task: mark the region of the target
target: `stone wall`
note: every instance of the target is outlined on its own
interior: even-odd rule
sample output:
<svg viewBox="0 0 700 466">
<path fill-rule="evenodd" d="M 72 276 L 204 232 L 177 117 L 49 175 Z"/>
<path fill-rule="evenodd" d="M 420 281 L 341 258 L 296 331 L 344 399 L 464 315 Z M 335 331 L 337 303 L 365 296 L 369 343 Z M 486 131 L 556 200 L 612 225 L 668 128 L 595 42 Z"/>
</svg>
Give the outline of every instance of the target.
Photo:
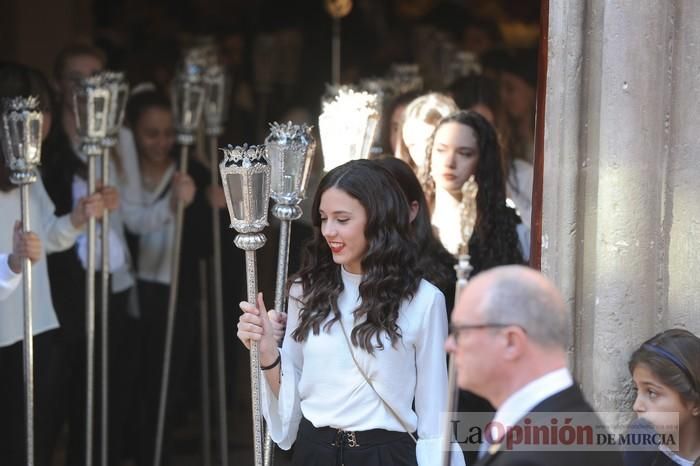
<svg viewBox="0 0 700 466">
<path fill-rule="evenodd" d="M 590 401 L 601 411 L 630 409 L 631 385 L 626 362 L 632 350 L 655 332 L 678 325 L 700 334 L 700 98 L 700 4 L 695 0 L 558 0 L 550 3 L 549 44 L 545 138 L 542 270 L 561 288 L 575 316 L 571 352 L 572 366 Z"/>
</svg>

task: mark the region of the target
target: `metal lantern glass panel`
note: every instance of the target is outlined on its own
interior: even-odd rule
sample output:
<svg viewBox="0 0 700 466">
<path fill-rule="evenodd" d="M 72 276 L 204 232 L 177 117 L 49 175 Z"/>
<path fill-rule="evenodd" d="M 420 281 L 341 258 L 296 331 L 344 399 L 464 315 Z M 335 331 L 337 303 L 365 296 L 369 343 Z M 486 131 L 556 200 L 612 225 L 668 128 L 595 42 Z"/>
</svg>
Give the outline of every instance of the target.
<svg viewBox="0 0 700 466">
<path fill-rule="evenodd" d="M 129 92 L 129 87 L 122 72 L 105 72 L 104 74 L 107 87 L 110 92 L 110 103 L 107 121 L 107 135 L 111 138 L 116 137 L 122 124 Z"/>
<path fill-rule="evenodd" d="M 364 92 L 345 91 L 341 90 L 335 100 L 324 105 L 324 109 L 319 119 L 319 124 L 324 160 L 324 169 L 328 171 L 351 160 L 369 157 L 371 146 L 379 119 L 377 95 Z"/>
<path fill-rule="evenodd" d="M 231 220 L 231 226 L 240 233 L 253 233 L 262 231 L 268 224 L 267 220 L 270 189 L 270 166 L 266 154 L 266 149 L 265 145 L 248 147 L 244 145 L 234 148 L 230 146 L 224 150 L 225 157 L 220 166 L 223 187 Z"/>
<path fill-rule="evenodd" d="M 76 127 L 80 138 L 83 145 L 100 145 L 103 138 L 107 137 L 108 122 L 110 99 L 110 91 L 105 82 L 105 77 L 102 75 L 96 75 L 91 77 L 80 80 L 74 91 L 74 111 L 76 118 Z"/>
<path fill-rule="evenodd" d="M 41 154 L 43 114 L 40 109 L 38 98 L 34 97 L 23 98 L 17 97 L 9 99 L 3 99 L 2 104 L 2 147 L 5 157 L 5 161 L 11 172 L 11 181 L 17 185 L 34 181 L 36 176 L 34 169 L 40 162 Z"/>
<path fill-rule="evenodd" d="M 208 134 L 218 135 L 223 131 L 223 127 L 228 111 L 227 105 L 229 93 L 229 81 L 223 67 L 218 65 L 208 67 L 204 76 L 204 83 L 206 90 L 206 97 L 204 107 L 204 116 Z"/>
<path fill-rule="evenodd" d="M 290 122 L 282 125 L 277 123 L 270 124 L 271 131 L 265 141 L 268 156 L 271 167 L 271 196 L 277 203 L 294 204 L 298 203 L 304 198 L 315 151 L 315 141 L 311 134 L 311 128 L 305 125 L 294 125 Z"/>
<path fill-rule="evenodd" d="M 204 104 L 205 96 L 205 88 L 202 81 L 201 70 L 198 66 L 189 64 L 185 66 L 177 76 L 173 82 L 172 93 L 173 110 L 176 130 L 178 134 L 179 142 L 185 144 L 191 144 L 195 141 L 193 134 L 195 133 L 200 120 Z"/>
</svg>

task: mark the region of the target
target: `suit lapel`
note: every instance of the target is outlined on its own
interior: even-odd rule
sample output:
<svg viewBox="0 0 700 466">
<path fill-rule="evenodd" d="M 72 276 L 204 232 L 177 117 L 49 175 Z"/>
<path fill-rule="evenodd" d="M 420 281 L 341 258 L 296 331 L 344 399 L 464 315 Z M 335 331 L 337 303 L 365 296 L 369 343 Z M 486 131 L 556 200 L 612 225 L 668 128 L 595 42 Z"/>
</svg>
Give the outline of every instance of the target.
<svg viewBox="0 0 700 466">
<path fill-rule="evenodd" d="M 550 413 L 566 411 L 577 412 L 589 412 L 593 410 L 585 400 L 578 386 L 574 383 L 572 386 L 547 398 L 534 407 L 527 415 L 538 412 L 543 413 Z M 503 443 L 508 436 L 511 435 L 510 429 L 501 442 L 491 445 L 487 451 L 486 455 L 476 463 L 476 466 L 487 466 L 504 451 Z M 521 423 L 525 417 L 517 422 L 517 425 Z"/>
</svg>

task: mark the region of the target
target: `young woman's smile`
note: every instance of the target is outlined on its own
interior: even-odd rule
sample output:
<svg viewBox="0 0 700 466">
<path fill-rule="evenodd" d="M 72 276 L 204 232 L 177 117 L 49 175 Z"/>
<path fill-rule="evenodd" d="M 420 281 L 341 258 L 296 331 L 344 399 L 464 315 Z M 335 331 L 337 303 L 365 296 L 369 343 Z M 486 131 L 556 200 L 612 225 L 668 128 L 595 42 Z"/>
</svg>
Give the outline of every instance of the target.
<svg viewBox="0 0 700 466">
<path fill-rule="evenodd" d="M 365 209 L 359 201 L 340 189 L 330 188 L 322 194 L 319 210 L 321 222 L 321 231 L 333 255 L 334 262 L 345 267 L 348 272 L 362 274 L 361 262 L 368 248 L 368 244 L 364 234 L 367 219 Z"/>
</svg>

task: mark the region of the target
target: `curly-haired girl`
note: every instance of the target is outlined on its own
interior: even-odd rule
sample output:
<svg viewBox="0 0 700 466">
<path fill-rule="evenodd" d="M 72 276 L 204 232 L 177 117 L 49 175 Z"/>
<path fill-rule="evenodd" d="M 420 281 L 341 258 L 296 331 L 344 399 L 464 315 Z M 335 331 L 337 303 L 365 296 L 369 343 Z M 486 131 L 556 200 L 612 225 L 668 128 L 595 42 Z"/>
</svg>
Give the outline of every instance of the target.
<svg viewBox="0 0 700 466">
<path fill-rule="evenodd" d="M 263 384 L 263 411 L 273 439 L 285 450 L 295 443 L 293 465 L 433 465 L 440 459 L 440 415 L 445 406 L 447 376 L 443 343 L 448 332 L 444 297 L 438 289 L 421 278 L 416 265 L 416 248 L 410 224 L 409 204 L 391 173 L 373 162 L 358 159 L 336 168 L 324 177 L 315 195 L 312 212 L 315 235 L 307 249 L 304 265 L 291 282 L 287 328 L 281 349 L 277 349 L 272 326 L 260 297 L 257 304 L 241 303 L 243 314 L 238 325 L 238 336 L 248 347 L 251 339 L 259 342 L 260 363 L 267 382 Z M 415 446 L 410 434 L 417 431 L 419 440 Z M 463 464 L 459 451 L 452 464 Z"/>
<path fill-rule="evenodd" d="M 427 197 L 433 201 L 432 223 L 438 230 L 439 236 L 447 250 L 454 254 L 459 254 L 466 240 L 474 274 L 495 266 L 522 263 L 527 259 L 529 248 L 529 234 L 513 208 L 508 206 L 499 145 L 495 130 L 483 116 L 473 111 L 458 111 L 440 120 L 429 143 L 429 176 L 424 182 Z M 462 210 L 476 208 L 472 234 L 465 232 L 459 221 L 454 221 Z M 477 191 L 474 204 L 470 206 L 463 189 L 468 182 L 474 184 Z"/>
</svg>

